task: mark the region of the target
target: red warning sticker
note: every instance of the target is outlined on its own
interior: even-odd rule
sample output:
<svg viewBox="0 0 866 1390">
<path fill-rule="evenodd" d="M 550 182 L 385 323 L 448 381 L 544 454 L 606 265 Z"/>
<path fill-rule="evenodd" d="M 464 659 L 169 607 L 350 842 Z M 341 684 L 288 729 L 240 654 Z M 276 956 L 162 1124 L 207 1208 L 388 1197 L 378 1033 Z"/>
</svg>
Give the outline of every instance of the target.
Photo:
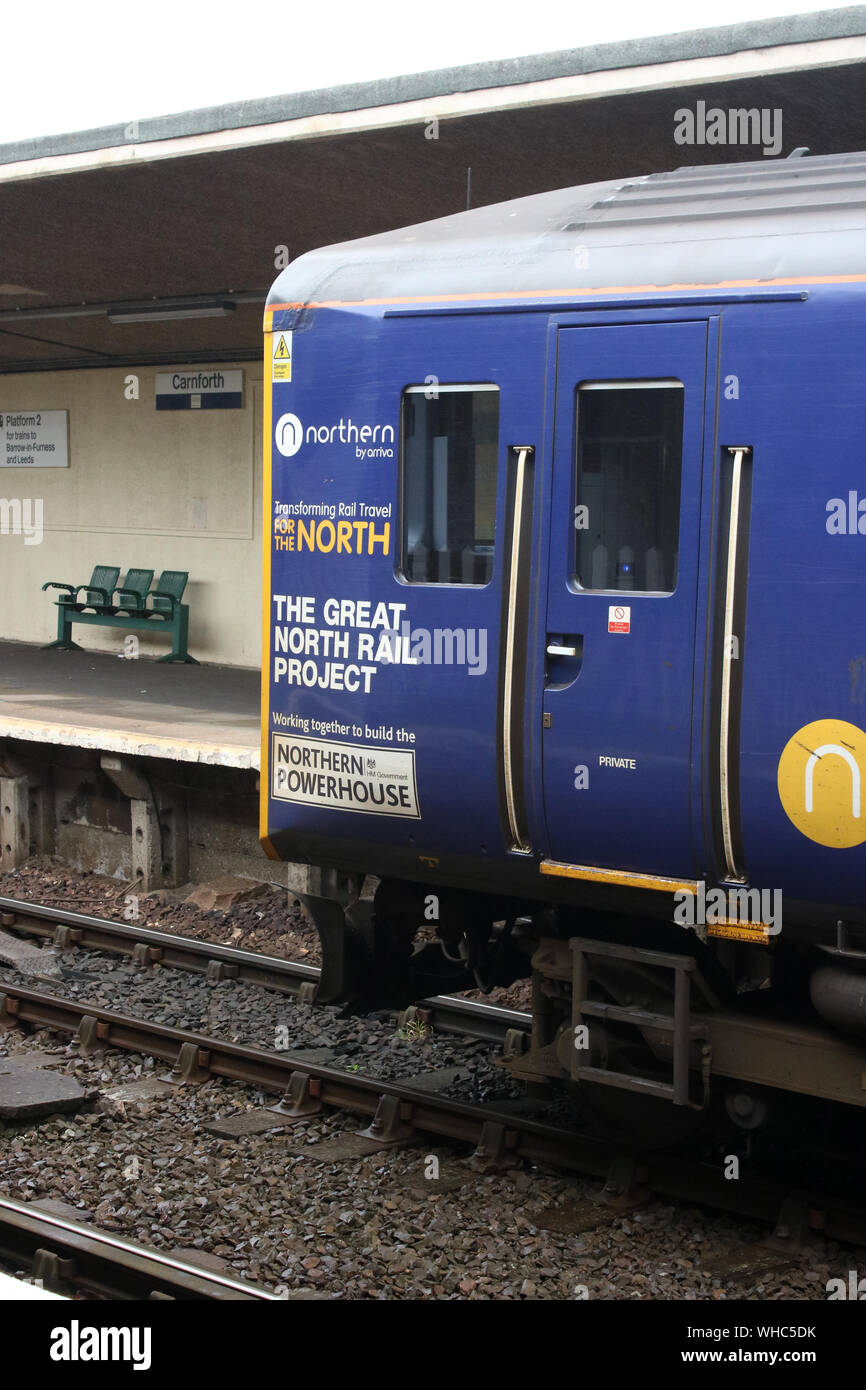
<svg viewBox="0 0 866 1390">
<path fill-rule="evenodd" d="M 631 611 L 630 606 L 613 605 L 609 607 L 608 633 L 623 633 L 628 634 L 630 630 L 630 617 Z"/>
</svg>

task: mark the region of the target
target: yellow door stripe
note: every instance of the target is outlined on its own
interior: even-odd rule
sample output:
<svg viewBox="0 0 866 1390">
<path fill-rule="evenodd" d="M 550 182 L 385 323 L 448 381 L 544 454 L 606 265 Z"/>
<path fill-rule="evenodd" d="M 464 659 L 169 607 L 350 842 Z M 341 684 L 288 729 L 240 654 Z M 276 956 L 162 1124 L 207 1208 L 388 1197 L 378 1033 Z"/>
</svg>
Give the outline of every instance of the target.
<svg viewBox="0 0 866 1390">
<path fill-rule="evenodd" d="M 696 895 L 699 882 L 613 869 L 577 865 L 549 860 L 542 860 L 539 867 L 542 874 L 618 886 L 646 889 L 669 893 L 686 891 Z"/>
</svg>

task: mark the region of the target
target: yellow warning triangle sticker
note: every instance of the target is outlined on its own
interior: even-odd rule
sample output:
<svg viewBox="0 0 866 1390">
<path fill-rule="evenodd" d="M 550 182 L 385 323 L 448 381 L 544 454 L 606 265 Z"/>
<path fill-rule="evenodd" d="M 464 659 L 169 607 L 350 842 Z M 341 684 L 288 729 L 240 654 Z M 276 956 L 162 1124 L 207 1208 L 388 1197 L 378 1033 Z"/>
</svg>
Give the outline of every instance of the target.
<svg viewBox="0 0 866 1390">
<path fill-rule="evenodd" d="M 281 334 L 274 355 L 274 359 L 289 359 L 291 355 L 285 339 L 285 336 Z"/>
</svg>

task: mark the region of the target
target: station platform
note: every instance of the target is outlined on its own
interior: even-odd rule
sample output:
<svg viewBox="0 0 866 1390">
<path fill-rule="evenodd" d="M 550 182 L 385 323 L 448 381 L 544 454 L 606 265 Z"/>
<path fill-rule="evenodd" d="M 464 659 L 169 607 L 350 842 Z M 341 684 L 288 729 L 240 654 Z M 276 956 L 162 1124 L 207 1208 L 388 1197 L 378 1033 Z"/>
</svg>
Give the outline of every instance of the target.
<svg viewBox="0 0 866 1390">
<path fill-rule="evenodd" d="M 14 1278 L 0 1272 L 0 1301 L 41 1301 L 45 1300 L 68 1301 L 65 1295 L 50 1291 L 32 1283 Z"/>
<path fill-rule="evenodd" d="M 0 642 L 0 738 L 244 769 L 260 768 L 260 679 L 258 671 L 210 665 L 161 664 L 146 658 L 132 660 L 101 652 L 48 650 L 29 644 Z"/>
</svg>

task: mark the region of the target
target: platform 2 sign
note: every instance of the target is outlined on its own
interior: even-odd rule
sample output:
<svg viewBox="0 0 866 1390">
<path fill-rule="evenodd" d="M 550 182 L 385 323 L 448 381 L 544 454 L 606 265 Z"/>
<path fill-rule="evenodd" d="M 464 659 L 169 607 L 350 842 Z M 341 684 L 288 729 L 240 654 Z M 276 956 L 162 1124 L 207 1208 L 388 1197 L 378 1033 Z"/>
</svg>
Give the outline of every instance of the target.
<svg viewBox="0 0 866 1390">
<path fill-rule="evenodd" d="M 388 749 L 274 734 L 272 745 L 272 767 L 271 788 L 273 798 L 313 806 L 419 819 L 414 751 Z"/>
<path fill-rule="evenodd" d="M 241 409 L 243 405 L 243 370 L 224 371 L 216 369 L 195 371 L 182 371 L 171 373 L 160 373 L 156 375 L 155 405 L 157 410 L 210 410 Z"/>
<path fill-rule="evenodd" d="M 0 467 L 68 467 L 68 412 L 63 410 L 42 411 L 27 409 L 21 410 L 0 411 Z"/>
</svg>

